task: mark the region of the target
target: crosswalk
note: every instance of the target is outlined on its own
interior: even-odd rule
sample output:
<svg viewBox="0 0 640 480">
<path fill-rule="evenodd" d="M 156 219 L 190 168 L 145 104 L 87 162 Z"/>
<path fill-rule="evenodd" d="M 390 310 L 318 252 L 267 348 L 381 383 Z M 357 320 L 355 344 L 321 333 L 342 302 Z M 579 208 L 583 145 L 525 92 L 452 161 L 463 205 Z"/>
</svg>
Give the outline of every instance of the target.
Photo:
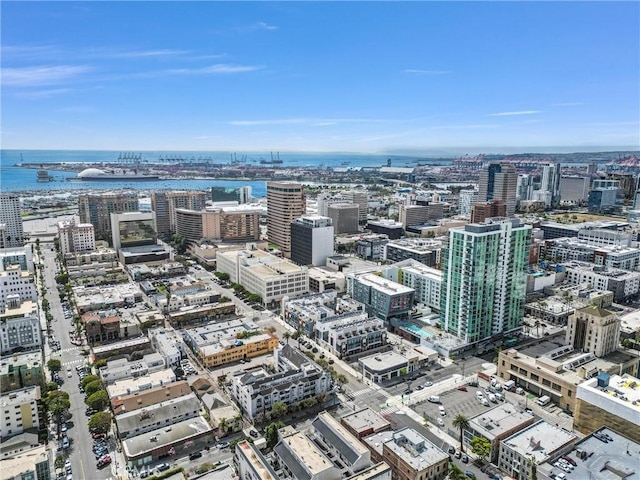
<svg viewBox="0 0 640 480">
<path fill-rule="evenodd" d="M 354 397 L 358 397 L 361 396 L 366 395 L 372 392 L 372 389 L 367 387 L 360 390 L 354 392 L 350 392 L 350 395 Z"/>
<path fill-rule="evenodd" d="M 78 351 L 80 347 L 74 346 L 76 347 L 71 347 L 59 350 L 58 352 L 73 352 Z"/>
<path fill-rule="evenodd" d="M 72 366 L 85 363 L 85 359 L 83 358 L 74 360 L 67 361 L 62 363 L 63 366 Z"/>
<path fill-rule="evenodd" d="M 388 415 L 397 412 L 399 409 L 400 408 L 396 405 L 391 405 L 385 407 L 379 411 L 380 415 L 385 416 L 383 415 Z"/>
</svg>

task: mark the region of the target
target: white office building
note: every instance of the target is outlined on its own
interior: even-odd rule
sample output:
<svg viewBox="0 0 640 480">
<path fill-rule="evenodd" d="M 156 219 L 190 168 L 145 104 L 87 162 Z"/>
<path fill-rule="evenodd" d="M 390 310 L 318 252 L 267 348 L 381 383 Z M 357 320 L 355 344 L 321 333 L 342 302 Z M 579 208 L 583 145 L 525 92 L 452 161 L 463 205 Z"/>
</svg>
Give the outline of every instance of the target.
<svg viewBox="0 0 640 480">
<path fill-rule="evenodd" d="M 96 249 L 94 226 L 89 223 L 80 223 L 76 224 L 74 220 L 66 220 L 58 223 L 58 234 L 61 252 L 63 256 L 69 253 L 75 253 L 90 252 Z"/>
<path fill-rule="evenodd" d="M 7 266 L 5 270 L 0 272 L 0 312 L 6 307 L 7 299 L 11 296 L 18 295 L 21 301 L 30 300 L 33 302 L 37 302 L 37 291 L 34 282 L 33 275 L 27 271 L 22 270 L 19 264 L 13 264 Z"/>
<path fill-rule="evenodd" d="M 0 248 L 5 248 L 20 247 L 24 245 L 24 238 L 23 223 L 20 210 L 20 200 L 18 195 L 10 193 L 0 193 Z"/>
<path fill-rule="evenodd" d="M 0 424 L 0 438 L 3 440 L 19 434 L 28 429 L 34 429 L 38 430 L 40 426 L 40 415 L 38 410 L 41 394 L 39 385 L 25 388 L 5 393 L 0 396 L 1 411 L 3 420 Z"/>
<path fill-rule="evenodd" d="M 41 329 L 37 303 L 30 300 L 21 301 L 19 294 L 8 295 L 4 308 L 0 312 L 0 347 L 2 355 L 11 353 L 15 348 L 26 349 L 36 349 L 41 347 L 42 343 Z"/>
</svg>

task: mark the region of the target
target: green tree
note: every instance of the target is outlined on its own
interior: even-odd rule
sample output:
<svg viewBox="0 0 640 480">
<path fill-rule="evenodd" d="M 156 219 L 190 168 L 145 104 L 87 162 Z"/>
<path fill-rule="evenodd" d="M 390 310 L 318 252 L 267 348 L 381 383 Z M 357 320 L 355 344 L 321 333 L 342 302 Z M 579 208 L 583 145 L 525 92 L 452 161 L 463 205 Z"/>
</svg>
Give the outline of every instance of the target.
<svg viewBox="0 0 640 480">
<path fill-rule="evenodd" d="M 95 410 L 101 411 L 105 409 L 108 404 L 109 400 L 107 392 L 104 390 L 99 390 L 86 398 L 85 402 L 87 405 Z"/>
<path fill-rule="evenodd" d="M 52 373 L 61 371 L 62 367 L 61 361 L 58 359 L 50 359 L 47 363 L 47 367 Z"/>
<path fill-rule="evenodd" d="M 260 303 L 262 300 L 261 296 L 258 294 L 252 293 L 247 296 L 247 300 L 251 302 Z"/>
<path fill-rule="evenodd" d="M 424 413 L 423 416 L 423 424 L 426 428 L 427 427 L 430 425 L 430 420 L 426 413 Z"/>
<path fill-rule="evenodd" d="M 282 417 L 287 414 L 288 409 L 286 404 L 282 402 L 275 402 L 272 407 L 271 412 L 272 417 L 278 418 Z"/>
<path fill-rule="evenodd" d="M 57 391 L 58 389 L 58 384 L 55 382 L 49 382 L 46 384 L 46 388 L 47 392 L 53 391 Z"/>
<path fill-rule="evenodd" d="M 227 431 L 227 419 L 224 417 L 223 417 L 219 419 L 218 424 L 218 428 L 226 433 Z"/>
<path fill-rule="evenodd" d="M 461 414 L 459 414 L 453 419 L 452 424 L 454 428 L 458 428 L 460 431 L 460 448 L 461 452 L 464 452 L 463 437 L 463 431 L 469 427 L 469 422 L 467 417 Z"/>
<path fill-rule="evenodd" d="M 61 285 L 67 284 L 69 281 L 69 275 L 66 273 L 63 273 L 59 274 L 54 277 L 56 282 L 57 283 Z"/>
<path fill-rule="evenodd" d="M 286 425 L 281 421 L 276 421 L 278 422 L 273 422 L 266 426 L 264 430 L 264 437 L 267 443 L 267 447 L 271 448 L 277 444 L 278 438 L 278 430 Z"/>
<path fill-rule="evenodd" d="M 55 419 L 59 428 L 63 418 L 70 409 L 71 404 L 69 398 L 68 393 L 56 391 L 57 392 L 51 392 L 47 399 L 46 405 L 48 410 Z M 55 393 L 65 393 L 59 395 L 51 396 Z"/>
<path fill-rule="evenodd" d="M 338 374 L 336 377 L 335 381 L 340 385 L 344 385 L 344 384 L 348 383 L 348 381 L 347 377 L 343 374 Z"/>
<path fill-rule="evenodd" d="M 107 412 L 99 412 L 91 416 L 88 424 L 90 431 L 98 433 L 107 433 L 110 429 L 112 418 L 111 414 Z"/>
<path fill-rule="evenodd" d="M 227 303 L 231 301 L 230 297 L 222 296 L 218 299 L 218 303 Z"/>
<path fill-rule="evenodd" d="M 289 339 L 290 339 L 292 335 L 287 331 L 285 331 L 282 336 L 286 341 L 287 345 L 289 344 Z"/>
<path fill-rule="evenodd" d="M 107 360 L 105 359 L 100 359 L 95 362 L 93 366 L 97 369 L 104 367 L 107 365 Z"/>
<path fill-rule="evenodd" d="M 229 274 L 225 272 L 217 272 L 216 271 L 215 276 L 222 281 L 228 281 L 230 278 Z"/>
<path fill-rule="evenodd" d="M 484 460 L 488 457 L 491 451 L 491 443 L 487 438 L 481 437 L 475 436 L 477 437 L 473 437 L 470 443 L 472 452 L 480 457 Z"/>
<path fill-rule="evenodd" d="M 54 468 L 56 469 L 60 469 L 64 468 L 65 462 L 65 458 L 62 456 L 57 456 L 54 462 Z"/>
<path fill-rule="evenodd" d="M 89 383 L 85 386 L 84 387 L 86 397 L 90 396 L 94 393 L 102 389 L 102 383 L 99 379 Z"/>
<path fill-rule="evenodd" d="M 449 479 L 452 480 L 468 480 L 465 473 L 456 465 L 454 463 L 450 463 L 449 466 Z"/>
<path fill-rule="evenodd" d="M 98 376 L 94 375 L 88 375 L 83 378 L 81 383 L 84 389 L 85 388 L 86 390 L 86 386 L 90 383 L 94 382 L 95 381 L 99 381 L 100 379 Z"/>
</svg>

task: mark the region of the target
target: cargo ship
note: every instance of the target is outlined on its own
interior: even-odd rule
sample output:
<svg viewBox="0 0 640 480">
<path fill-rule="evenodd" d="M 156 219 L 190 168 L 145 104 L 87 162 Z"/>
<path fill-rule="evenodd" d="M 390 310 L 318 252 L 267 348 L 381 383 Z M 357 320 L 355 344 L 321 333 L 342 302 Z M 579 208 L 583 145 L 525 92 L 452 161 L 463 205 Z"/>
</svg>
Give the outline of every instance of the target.
<svg viewBox="0 0 640 480">
<path fill-rule="evenodd" d="M 87 168 L 82 171 L 75 177 L 68 179 L 71 181 L 94 181 L 119 182 L 157 181 L 161 178 L 157 175 L 139 174 L 136 169 L 124 169 L 117 171 L 108 171 L 95 168 Z"/>
</svg>

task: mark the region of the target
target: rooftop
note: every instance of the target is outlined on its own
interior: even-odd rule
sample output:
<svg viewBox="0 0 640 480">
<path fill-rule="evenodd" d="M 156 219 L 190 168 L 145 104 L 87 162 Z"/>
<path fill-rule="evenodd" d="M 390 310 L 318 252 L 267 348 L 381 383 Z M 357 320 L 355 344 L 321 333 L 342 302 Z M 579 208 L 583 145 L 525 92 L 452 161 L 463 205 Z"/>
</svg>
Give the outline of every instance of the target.
<svg viewBox="0 0 640 480">
<path fill-rule="evenodd" d="M 21 453 L 11 458 L 3 459 L 0 463 L 0 469 L 3 479 L 24 478 L 31 478 L 27 476 L 23 477 L 21 474 L 28 472 L 36 472 L 36 463 L 49 462 L 49 455 L 46 445 L 39 445 L 39 446 Z M 50 470 L 53 471 L 53 466 L 50 464 Z"/>
<path fill-rule="evenodd" d="M 380 478 L 385 472 L 389 472 L 387 476 L 392 476 L 390 471 L 391 467 L 384 462 L 379 463 L 359 472 L 348 478 L 348 480 L 367 480 L 371 479 Z"/>
<path fill-rule="evenodd" d="M 200 411 L 200 402 L 194 393 L 188 393 L 188 394 L 149 405 L 143 409 L 125 412 L 115 418 L 120 432 L 129 432 L 138 428 L 144 428 L 158 423 L 163 424 L 168 420 L 192 417 L 191 413 Z"/>
<path fill-rule="evenodd" d="M 40 386 L 31 386 L 25 388 L 4 393 L 0 398 L 0 403 L 3 407 L 20 405 L 33 402 L 37 402 L 40 398 Z"/>
<path fill-rule="evenodd" d="M 540 421 L 528 427 L 501 441 L 501 445 L 506 445 L 514 451 L 525 457 L 534 457 L 537 463 L 542 463 L 559 449 L 571 442 L 575 441 L 576 435 L 564 429 L 546 422 L 543 420 Z"/>
<path fill-rule="evenodd" d="M 354 464 L 360 457 L 367 454 L 368 449 L 363 445 L 343 426 L 327 412 L 321 412 L 318 416 L 312 423 L 313 427 L 318 431 L 328 444 L 337 449 L 340 453 L 350 464 Z"/>
<path fill-rule="evenodd" d="M 399 368 L 407 364 L 408 358 L 392 350 L 382 353 L 378 353 L 359 359 L 359 363 L 363 365 L 370 371 L 381 371 L 396 367 Z"/>
<path fill-rule="evenodd" d="M 341 419 L 342 422 L 346 424 L 355 431 L 360 432 L 365 432 L 372 429 L 375 432 L 390 428 L 390 423 L 375 411 L 368 407 L 353 413 L 344 415 Z"/>
<path fill-rule="evenodd" d="M 518 410 L 512 404 L 505 402 L 497 406 L 470 419 L 469 422 L 472 429 L 491 441 L 495 438 L 501 435 L 527 423 L 531 423 L 535 420 L 533 414 Z"/>
<path fill-rule="evenodd" d="M 608 376 L 606 374 L 588 380 L 579 385 L 576 394 L 577 398 L 588 402 L 604 410 L 612 413 L 640 427 L 640 379 L 627 374 L 623 376 L 616 375 Z M 598 386 L 602 379 L 608 379 L 608 385 Z"/>
<path fill-rule="evenodd" d="M 390 295 L 404 294 L 413 292 L 414 289 L 392 281 L 383 278 L 373 273 L 364 273 L 366 274 L 356 275 L 357 280 L 362 284 L 369 286 L 386 293 Z"/>
<path fill-rule="evenodd" d="M 6 375 L 15 370 L 23 366 L 27 368 L 42 367 L 42 356 L 41 352 L 30 352 L 24 353 L 2 357 L 0 360 L 0 375 Z"/>
<path fill-rule="evenodd" d="M 285 437 L 276 445 L 275 450 L 293 474 L 294 478 L 298 480 L 309 480 L 314 476 L 318 475 L 326 470 L 335 468 L 332 463 L 314 443 L 301 432 L 296 432 L 295 434 Z"/>
<path fill-rule="evenodd" d="M 93 348 L 94 352 L 94 355 L 98 356 L 105 353 L 110 351 L 115 350 L 137 346 L 141 346 L 140 350 L 143 350 L 142 345 L 145 345 L 149 343 L 149 339 L 145 336 L 139 336 L 141 337 L 132 338 L 120 341 L 106 345 L 97 346 Z"/>
<path fill-rule="evenodd" d="M 407 427 L 393 433 L 393 438 L 383 444 L 384 446 L 395 453 L 399 457 L 417 471 L 421 471 L 433 465 L 443 461 L 448 461 L 449 455 L 441 450 L 415 430 Z"/>
<path fill-rule="evenodd" d="M 171 383 L 175 381 L 175 373 L 170 369 L 165 369 L 135 378 L 131 379 L 130 378 L 117 380 L 106 388 L 110 397 L 134 393 L 143 390 Z"/>
<path fill-rule="evenodd" d="M 246 441 L 242 441 L 237 444 L 236 451 L 237 452 L 244 457 L 254 470 L 260 480 L 278 480 L 279 478 L 275 472 L 259 451 L 250 443 Z"/>
</svg>

